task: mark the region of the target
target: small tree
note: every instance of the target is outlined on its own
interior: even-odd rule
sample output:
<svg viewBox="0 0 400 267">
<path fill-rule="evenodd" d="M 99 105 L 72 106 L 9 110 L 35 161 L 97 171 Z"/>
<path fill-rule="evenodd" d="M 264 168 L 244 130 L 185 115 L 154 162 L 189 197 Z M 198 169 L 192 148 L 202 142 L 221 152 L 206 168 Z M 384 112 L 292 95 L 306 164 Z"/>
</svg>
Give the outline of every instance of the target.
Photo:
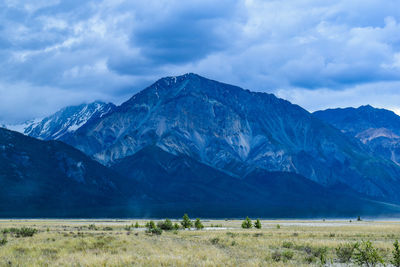
<svg viewBox="0 0 400 267">
<path fill-rule="evenodd" d="M 168 230 L 173 230 L 174 227 L 171 221 L 172 220 L 167 219 L 163 222 L 159 222 L 158 225 L 158 227 L 163 230 L 170 231 Z"/>
<path fill-rule="evenodd" d="M 173 227 L 175 231 L 176 230 L 180 230 L 178 229 L 180 228 L 178 223 L 175 223 Z"/>
<path fill-rule="evenodd" d="M 137 228 L 139 228 L 140 227 L 138 222 L 136 222 L 134 227 Z"/>
<path fill-rule="evenodd" d="M 262 227 L 261 223 L 259 219 L 258 218 L 254 224 L 254 227 L 258 229 L 261 229 Z"/>
<path fill-rule="evenodd" d="M 366 266 L 371 267 L 375 266 L 380 263 L 383 264 L 384 262 L 382 258 L 379 254 L 377 249 L 373 247 L 372 243 L 369 241 L 364 241 L 360 244 L 361 243 L 356 243 L 354 247 L 355 249 L 354 256 L 355 262 L 361 266 Z"/>
<path fill-rule="evenodd" d="M 394 247 L 393 252 L 392 250 L 393 260 L 392 258 L 391 262 L 395 267 L 400 267 L 400 246 L 398 240 L 396 240 L 393 245 Z"/>
<path fill-rule="evenodd" d="M 193 224 L 188 215 L 186 214 L 184 214 L 183 219 L 181 223 L 181 226 L 182 224 L 183 228 L 187 229 L 185 228 L 190 228 L 194 225 Z"/>
<path fill-rule="evenodd" d="M 198 217 L 195 222 L 195 224 L 194 224 L 196 229 L 199 230 L 203 229 L 204 227 L 202 223 Z"/>
<path fill-rule="evenodd" d="M 146 228 L 147 228 L 146 232 L 149 233 L 157 235 L 161 235 L 162 234 L 162 230 L 156 226 L 157 225 L 153 222 L 155 221 L 151 221 L 147 223 L 146 224 Z"/>
<path fill-rule="evenodd" d="M 252 227 L 252 222 L 249 217 L 245 217 L 247 218 L 242 222 L 242 228 L 247 229 L 253 228 Z"/>
<path fill-rule="evenodd" d="M 149 221 L 151 222 L 147 222 L 146 225 L 145 225 L 148 230 L 153 229 L 157 228 L 156 227 L 156 223 L 155 225 L 154 221 Z"/>
</svg>

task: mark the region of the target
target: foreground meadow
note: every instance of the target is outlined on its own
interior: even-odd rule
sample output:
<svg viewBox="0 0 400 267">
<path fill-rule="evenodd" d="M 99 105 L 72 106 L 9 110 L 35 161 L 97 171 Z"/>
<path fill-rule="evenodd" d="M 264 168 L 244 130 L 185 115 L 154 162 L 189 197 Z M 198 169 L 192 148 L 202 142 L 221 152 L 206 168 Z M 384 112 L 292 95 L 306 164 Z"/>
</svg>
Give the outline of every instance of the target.
<svg viewBox="0 0 400 267">
<path fill-rule="evenodd" d="M 204 230 L 181 230 L 163 231 L 161 235 L 146 233 L 144 226 L 147 221 L 139 220 L 0 220 L 0 266 L 226 266 L 297 266 L 320 265 L 346 266 L 350 263 L 339 263 L 344 259 L 338 253 L 337 248 L 347 244 L 370 240 L 387 265 L 392 259 L 393 242 L 400 237 L 400 222 L 390 221 L 351 221 L 347 220 L 329 221 L 316 220 L 312 221 L 261 221 L 263 229 L 241 229 L 242 220 L 203 220 Z M 12 229 L 32 228 L 38 232 L 24 234 Z M 356 264 L 353 259 L 350 264 Z"/>
</svg>

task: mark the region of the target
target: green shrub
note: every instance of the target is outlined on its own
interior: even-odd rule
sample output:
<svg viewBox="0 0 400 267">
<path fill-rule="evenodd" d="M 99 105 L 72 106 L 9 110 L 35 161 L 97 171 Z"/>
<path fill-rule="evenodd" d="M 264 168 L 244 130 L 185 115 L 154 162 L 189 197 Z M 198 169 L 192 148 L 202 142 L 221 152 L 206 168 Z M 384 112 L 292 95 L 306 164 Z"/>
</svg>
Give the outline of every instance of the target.
<svg viewBox="0 0 400 267">
<path fill-rule="evenodd" d="M 3 234 L 7 234 L 8 233 L 12 234 L 16 237 L 18 238 L 21 237 L 31 237 L 38 232 L 38 230 L 33 228 L 21 227 L 23 228 L 8 228 L 3 230 Z"/>
<path fill-rule="evenodd" d="M 312 255 L 307 255 L 304 259 L 307 264 L 311 264 L 316 262 L 316 258 Z"/>
<path fill-rule="evenodd" d="M 250 219 L 248 218 L 250 217 L 246 217 L 246 218 L 242 223 L 242 228 L 247 229 L 253 228 L 252 227 L 252 223 Z"/>
<path fill-rule="evenodd" d="M 160 222 L 157 224 L 160 229 L 164 230 L 169 231 L 174 229 L 174 226 L 170 219 L 165 219 L 165 221 L 164 222 Z"/>
<path fill-rule="evenodd" d="M 398 240 L 396 240 L 393 244 L 394 248 L 392 252 L 393 257 L 390 263 L 396 267 L 400 267 L 400 246 Z"/>
<path fill-rule="evenodd" d="M 186 214 L 184 214 L 183 219 L 181 222 L 181 226 L 182 225 L 184 229 L 189 228 L 190 228 L 194 225 L 193 224 L 188 215 Z"/>
<path fill-rule="evenodd" d="M 272 253 L 271 257 L 275 262 L 279 262 L 281 260 L 282 256 L 280 252 L 278 251 L 276 251 Z"/>
<path fill-rule="evenodd" d="M 90 224 L 88 227 L 89 230 L 97 230 L 97 226 L 96 228 L 95 224 Z"/>
<path fill-rule="evenodd" d="M 357 242 L 354 246 L 354 256 L 355 262 L 361 266 L 375 266 L 380 263 L 383 264 L 384 262 L 382 258 L 379 254 L 377 249 L 373 247 L 372 243 L 369 241 L 365 241 L 361 242 L 361 244 Z"/>
<path fill-rule="evenodd" d="M 6 237 L 5 236 L 1 239 L 0 240 L 0 246 L 3 246 L 7 244 L 7 242 L 8 242 Z"/>
<path fill-rule="evenodd" d="M 161 235 L 162 233 L 162 229 L 161 229 L 157 227 L 155 228 L 150 230 L 147 232 L 155 235 Z"/>
<path fill-rule="evenodd" d="M 175 223 L 173 227 L 175 231 L 179 230 L 180 227 L 178 223 Z"/>
<path fill-rule="evenodd" d="M 321 247 L 313 250 L 313 255 L 321 261 L 319 262 L 323 265 L 325 265 L 327 261 L 327 248 L 325 247 Z"/>
<path fill-rule="evenodd" d="M 354 245 L 349 243 L 347 244 L 341 244 L 334 250 L 336 250 L 336 254 L 340 263 L 346 263 L 350 262 L 354 252 Z"/>
<path fill-rule="evenodd" d="M 276 226 L 277 229 L 280 229 L 281 227 L 278 223 Z"/>
<path fill-rule="evenodd" d="M 138 222 L 136 222 L 134 227 L 137 228 L 141 227 L 140 226 Z"/>
<path fill-rule="evenodd" d="M 156 226 L 157 225 L 153 222 L 155 221 L 149 221 L 151 222 L 146 223 L 146 229 L 147 227 L 146 233 L 154 234 L 155 235 L 161 235 L 163 230 Z"/>
<path fill-rule="evenodd" d="M 254 224 L 254 227 L 258 229 L 261 229 L 262 227 L 261 223 L 259 219 L 258 218 Z"/>
<path fill-rule="evenodd" d="M 285 260 L 290 260 L 292 259 L 294 255 L 293 251 L 287 250 L 283 252 L 282 255 Z"/>
<path fill-rule="evenodd" d="M 103 226 L 103 231 L 113 231 L 113 228 L 108 226 L 104 227 Z"/>
<path fill-rule="evenodd" d="M 195 222 L 195 224 L 194 224 L 196 229 L 199 230 L 203 229 L 204 227 L 199 218 L 197 218 Z"/>
<path fill-rule="evenodd" d="M 217 237 L 213 238 L 210 240 L 211 243 L 215 245 L 219 243 L 220 239 Z"/>
<path fill-rule="evenodd" d="M 236 233 L 230 232 L 226 232 L 226 235 L 231 236 L 229 237 L 234 238 L 238 236 L 238 234 Z"/>
<path fill-rule="evenodd" d="M 294 245 L 292 242 L 286 241 L 284 243 L 283 241 L 282 247 L 284 248 L 288 248 L 288 249 L 293 247 Z"/>
</svg>

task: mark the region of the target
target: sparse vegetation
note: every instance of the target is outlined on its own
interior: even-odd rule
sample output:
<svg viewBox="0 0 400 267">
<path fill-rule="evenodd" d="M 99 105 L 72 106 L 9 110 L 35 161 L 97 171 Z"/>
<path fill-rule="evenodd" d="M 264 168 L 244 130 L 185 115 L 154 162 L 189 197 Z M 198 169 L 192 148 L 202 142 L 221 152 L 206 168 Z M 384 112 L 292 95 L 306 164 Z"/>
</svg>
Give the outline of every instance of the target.
<svg viewBox="0 0 400 267">
<path fill-rule="evenodd" d="M 7 240 L 6 236 L 3 236 L 0 240 L 0 246 L 5 246 L 3 245 L 7 244 L 8 240 Z"/>
<path fill-rule="evenodd" d="M 287 250 L 283 252 L 282 255 L 285 260 L 289 260 L 293 259 L 294 253 L 293 251 Z"/>
<path fill-rule="evenodd" d="M 400 246 L 398 240 L 396 240 L 393 244 L 394 247 L 392 253 L 393 259 L 392 257 L 391 261 L 390 261 L 392 265 L 396 267 L 400 267 Z"/>
<path fill-rule="evenodd" d="M 338 258 L 338 261 L 342 263 L 349 263 L 353 255 L 354 249 L 355 248 L 354 244 L 348 243 L 346 244 L 341 244 L 335 249 L 337 258 Z"/>
<path fill-rule="evenodd" d="M 273 261 L 277 262 L 281 261 L 282 256 L 280 252 L 278 251 L 274 251 L 276 252 L 273 252 L 271 256 L 272 260 L 275 260 Z"/>
<path fill-rule="evenodd" d="M 215 245 L 219 243 L 220 239 L 221 238 L 216 237 L 214 238 L 213 238 L 209 241 L 214 245 Z"/>
<path fill-rule="evenodd" d="M 259 219 L 258 218 L 254 224 L 254 227 L 258 229 L 261 229 L 262 227 L 261 223 Z"/>
<path fill-rule="evenodd" d="M 328 221 L 309 221 L 288 223 L 284 221 L 260 221 L 263 225 L 263 229 L 255 229 L 253 220 L 253 229 L 242 229 L 242 221 L 234 220 L 217 220 L 205 221 L 201 220 L 202 224 L 222 225 L 223 228 L 205 229 L 201 231 L 177 231 L 174 227 L 183 228 L 179 222 L 171 221 L 174 230 L 161 230 L 161 225 L 171 225 L 165 220 L 154 221 L 106 220 L 74 221 L 23 220 L 3 221 L 0 225 L 0 266 L 27 266 L 27 262 L 33 266 L 152 266 L 192 266 L 194 262 L 200 266 L 306 266 L 310 265 L 317 266 L 353 266 L 359 265 L 368 266 L 380 266 L 380 262 L 390 263 L 394 266 L 398 266 L 395 260 L 400 258 L 395 238 L 400 236 L 400 229 L 397 222 L 373 222 L 365 221 L 361 224 L 351 223 L 344 221 L 335 226 L 336 222 Z M 29 228 L 38 230 L 33 236 L 23 238 L 15 233 L 22 228 Z M 140 225 L 146 225 L 146 232 L 135 228 L 136 222 Z M 276 232 L 276 224 L 284 226 Z M 102 231 L 108 226 L 114 231 Z M 335 233 L 336 237 L 331 239 L 331 233 Z M 126 232 L 127 226 L 131 226 L 130 231 Z M 157 231 L 163 231 L 160 237 Z M 369 240 L 370 244 L 360 240 Z M 354 244 L 358 241 L 357 250 Z"/>
<path fill-rule="evenodd" d="M 283 248 L 289 248 L 287 249 L 292 248 L 294 247 L 294 244 L 292 242 L 288 241 L 284 241 L 282 245 Z"/>
<path fill-rule="evenodd" d="M 24 227 L 20 228 L 7 228 L 2 230 L 3 234 L 8 234 L 8 233 L 12 234 L 16 237 L 18 238 L 21 237 L 31 237 L 38 232 L 38 230 L 34 228 Z"/>
<path fill-rule="evenodd" d="M 371 241 L 367 240 L 369 241 L 363 241 L 360 243 L 356 243 L 354 247 L 355 247 L 354 258 L 356 263 L 360 265 L 361 266 L 365 266 L 370 267 L 377 266 L 378 263 L 383 264 L 384 262 L 383 258 L 380 256 L 378 250 L 372 245 Z"/>
</svg>

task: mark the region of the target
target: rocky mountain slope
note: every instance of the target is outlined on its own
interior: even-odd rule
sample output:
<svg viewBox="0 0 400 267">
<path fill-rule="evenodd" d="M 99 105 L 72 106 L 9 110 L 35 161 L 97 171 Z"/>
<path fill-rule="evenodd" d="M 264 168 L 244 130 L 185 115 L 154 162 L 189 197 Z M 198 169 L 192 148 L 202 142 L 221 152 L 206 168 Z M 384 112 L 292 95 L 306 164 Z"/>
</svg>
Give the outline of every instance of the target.
<svg viewBox="0 0 400 267">
<path fill-rule="evenodd" d="M 374 153 L 390 160 L 400 166 L 400 117 L 393 112 L 388 110 L 375 108 L 371 106 L 362 106 L 358 108 L 331 109 L 315 112 L 314 116 L 334 126 L 350 136 L 355 137 L 370 148 Z"/>
<path fill-rule="evenodd" d="M 349 189 L 345 190 L 328 189 L 295 173 L 269 172 L 262 169 L 255 169 L 242 179 L 234 177 L 203 164 L 185 155 L 173 155 L 156 146 L 150 146 L 144 148 L 133 155 L 117 160 L 111 168 L 125 178 L 123 188 L 124 194 L 132 196 L 130 183 L 138 184 L 139 191 L 145 193 L 148 198 L 140 205 L 132 205 L 133 213 L 141 212 L 142 216 L 157 217 L 180 216 L 185 212 L 204 217 L 242 217 L 246 215 L 258 217 L 292 217 L 325 217 L 365 215 L 391 215 L 400 213 L 399 207 L 368 200 Z"/>
<path fill-rule="evenodd" d="M 111 103 L 105 103 L 98 101 L 88 104 L 83 104 L 75 106 L 69 106 L 60 110 L 54 114 L 42 119 L 33 120 L 19 125 L 11 125 L 5 126 L 6 128 L 23 133 L 30 136 L 44 140 L 57 140 L 67 133 L 72 133 L 91 120 L 97 119 L 102 117 L 114 109 L 115 105 Z"/>
<path fill-rule="evenodd" d="M 110 168 L 105 167 L 89 158 L 79 151 L 58 141 L 41 141 L 15 132 L 0 128 L 0 217 L 75 217 L 89 218 L 94 217 L 180 217 L 185 211 L 194 216 L 214 217 L 218 218 L 251 216 L 264 217 L 295 217 L 377 215 L 392 215 L 400 213 L 398 206 L 368 200 L 354 192 L 348 194 L 325 188 L 301 176 L 291 173 L 271 173 L 260 169 L 252 171 L 245 179 L 239 179 L 183 155 L 175 156 L 154 146 L 144 148 L 132 156 L 119 160 Z"/>
<path fill-rule="evenodd" d="M 376 156 L 358 141 L 316 118 L 305 110 L 298 106 L 269 94 L 252 92 L 238 87 L 210 80 L 194 74 L 187 74 L 179 77 L 168 77 L 159 80 L 101 118 L 88 122 L 74 133 L 65 135 L 61 139 L 103 163 L 111 165 L 118 160 L 134 154 L 146 146 L 154 145 L 172 154 L 182 154 L 227 173 L 243 178 L 254 170 L 259 168 L 271 171 L 284 171 L 296 173 L 327 187 L 343 183 L 356 191 L 380 199 L 400 201 L 400 197 L 397 192 L 400 188 L 400 168 L 391 161 Z"/>
<path fill-rule="evenodd" d="M 100 215 L 105 216 L 114 214 L 115 207 L 121 204 L 123 197 L 116 185 L 118 179 L 118 175 L 85 155 L 81 152 L 59 141 L 41 141 L 15 132 L 0 128 L 0 217 L 67 217 L 82 216 L 91 217 Z"/>
</svg>

